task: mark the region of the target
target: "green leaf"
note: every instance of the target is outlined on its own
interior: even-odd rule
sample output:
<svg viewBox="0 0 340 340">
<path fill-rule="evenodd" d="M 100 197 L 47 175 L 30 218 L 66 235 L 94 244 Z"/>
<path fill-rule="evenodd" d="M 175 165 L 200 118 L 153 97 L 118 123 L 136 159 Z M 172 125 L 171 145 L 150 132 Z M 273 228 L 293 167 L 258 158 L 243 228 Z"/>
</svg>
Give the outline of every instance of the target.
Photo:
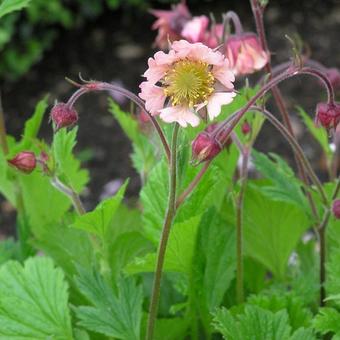
<svg viewBox="0 0 340 340">
<path fill-rule="evenodd" d="M 232 340 L 286 340 L 290 339 L 291 328 L 288 322 L 288 314 L 283 310 L 276 313 L 273 313 L 256 306 L 246 306 L 244 313 L 233 316 L 228 310 L 224 308 L 217 310 L 214 317 L 214 328 L 223 335 L 225 339 Z"/>
<path fill-rule="evenodd" d="M 273 184 L 272 186 L 268 186 L 262 187 L 261 191 L 269 197 L 275 200 L 285 201 L 296 204 L 309 212 L 310 210 L 305 197 L 301 189 L 302 185 L 299 179 L 296 178 L 293 171 L 285 161 L 277 155 L 272 153 L 270 155 L 272 159 L 262 153 L 252 150 L 253 160 L 257 170 L 268 179 L 270 179 Z"/>
<path fill-rule="evenodd" d="M 128 280 L 121 280 L 118 284 L 118 294 L 114 293 L 113 288 L 106 284 L 98 272 L 88 273 L 79 267 L 79 277 L 75 278 L 78 288 L 91 304 L 91 306 L 85 306 L 75 307 L 76 316 L 81 320 L 77 323 L 88 330 L 103 334 L 107 336 L 125 340 L 140 340 L 140 328 L 142 313 L 142 306 L 143 298 L 141 286 L 136 286 L 132 279 Z"/>
<path fill-rule="evenodd" d="M 76 127 L 71 130 L 67 131 L 67 129 L 60 129 L 54 136 L 52 148 L 54 154 L 54 158 L 56 163 L 57 175 L 61 180 L 66 182 L 66 184 L 70 186 L 78 193 L 82 190 L 88 181 L 88 173 L 86 170 L 80 169 L 80 164 L 79 160 L 74 157 L 73 153 L 73 149 L 76 145 L 77 127 Z"/>
<path fill-rule="evenodd" d="M 309 327 L 311 323 L 312 318 L 312 314 L 310 310 L 306 308 L 302 299 L 291 292 L 286 292 L 281 290 L 264 292 L 258 295 L 253 295 L 248 298 L 247 303 L 258 306 L 266 310 L 273 312 L 277 312 L 284 309 L 287 311 L 289 318 L 289 322 L 293 330 L 296 330 L 301 327 Z"/>
<path fill-rule="evenodd" d="M 124 197 L 124 195 L 128 182 L 126 181 L 119 190 L 116 195 L 101 202 L 93 211 L 77 217 L 75 222 L 72 227 L 81 229 L 95 234 L 99 236 L 104 240 L 106 237 L 114 216 Z"/>
<path fill-rule="evenodd" d="M 0 5 L 0 18 L 12 12 L 20 10 L 23 8 L 28 6 L 31 0 L 3 0 Z"/>
<path fill-rule="evenodd" d="M 199 228 L 196 244 L 193 264 L 190 281 L 189 293 L 191 301 L 195 301 L 192 307 L 201 318 L 206 332 L 210 332 L 211 314 L 222 302 L 224 296 L 235 276 L 236 259 L 235 238 L 235 228 L 233 223 L 229 220 L 224 219 L 214 208 L 210 208 L 203 216 Z M 230 220 L 234 213 L 229 208 L 227 212 Z"/>
<path fill-rule="evenodd" d="M 31 148 L 35 139 L 36 139 L 41 126 L 44 115 L 48 106 L 48 96 L 46 96 L 41 100 L 39 101 L 35 108 L 35 110 L 31 118 L 26 121 L 23 135 L 21 141 L 15 149 L 15 154 L 19 151 L 26 150 Z"/>
<path fill-rule="evenodd" d="M 340 335 L 340 314 L 336 309 L 327 307 L 325 307 L 320 309 L 318 314 L 316 316 L 313 321 L 313 324 L 314 328 L 322 334 L 326 334 L 330 332 Z"/>
<path fill-rule="evenodd" d="M 53 262 L 49 258 L 39 257 L 28 259 L 23 266 L 17 262 L 11 261 L 7 263 L 0 268 L 0 336 L 4 339 L 31 339 L 31 340 L 52 338 L 59 339 L 73 339 L 71 325 L 71 321 L 68 306 L 68 286 L 64 278 L 63 272 L 54 266 Z"/>
<path fill-rule="evenodd" d="M 134 119 L 132 115 L 125 112 L 121 110 L 119 106 L 111 99 L 109 99 L 110 111 L 117 120 L 124 132 L 131 141 L 133 146 L 133 153 L 131 157 L 133 161 L 133 164 L 136 170 L 141 174 L 143 178 L 150 172 L 151 168 L 155 165 L 156 159 L 155 155 L 159 154 L 162 152 L 160 143 L 158 139 L 152 143 L 152 136 L 145 136 L 142 132 L 136 119 Z"/>
<path fill-rule="evenodd" d="M 281 201 L 273 201 L 261 193 L 260 189 L 248 188 L 245 195 L 243 217 L 244 215 L 244 232 L 245 254 L 257 260 L 265 266 L 279 279 L 283 279 L 285 274 L 288 260 L 293 250 L 306 229 L 310 226 L 310 222 L 304 211 L 294 205 Z"/>
<path fill-rule="evenodd" d="M 305 112 L 303 108 L 299 107 L 298 106 L 298 111 L 300 115 L 307 127 L 310 132 L 318 142 L 321 147 L 327 156 L 330 157 L 332 154 L 332 152 L 329 145 L 329 140 L 328 135 L 326 131 L 326 129 L 320 128 L 317 127 L 311 117 Z"/>
<path fill-rule="evenodd" d="M 163 271 L 168 272 L 177 272 L 190 274 L 194 253 L 195 243 L 197 231 L 200 220 L 200 216 L 196 216 L 184 222 L 175 224 L 171 229 L 167 247 L 165 257 Z M 142 272 L 153 272 L 155 269 L 157 254 L 155 253 L 151 253 L 142 258 L 137 258 L 125 268 L 125 271 L 130 274 Z"/>
</svg>

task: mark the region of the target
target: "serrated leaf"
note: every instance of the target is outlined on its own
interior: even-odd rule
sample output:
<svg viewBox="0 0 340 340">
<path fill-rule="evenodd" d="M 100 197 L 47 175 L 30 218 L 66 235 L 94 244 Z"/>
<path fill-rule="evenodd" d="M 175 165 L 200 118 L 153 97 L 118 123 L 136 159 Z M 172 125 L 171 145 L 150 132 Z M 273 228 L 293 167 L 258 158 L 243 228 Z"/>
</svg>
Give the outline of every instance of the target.
<svg viewBox="0 0 340 340">
<path fill-rule="evenodd" d="M 0 18 L 12 12 L 20 10 L 28 6 L 31 0 L 3 0 L 0 4 Z"/>
<path fill-rule="evenodd" d="M 121 110 L 119 106 L 111 99 L 109 99 L 110 112 L 117 120 L 124 132 L 131 141 L 133 146 L 134 151 L 131 157 L 135 168 L 143 177 L 148 174 L 151 169 L 154 165 L 156 160 L 155 154 L 160 153 L 155 150 L 157 149 L 150 141 L 150 137 L 148 138 L 142 133 L 138 124 L 138 121 L 129 114 Z"/>
<path fill-rule="evenodd" d="M 304 328 L 302 327 L 295 331 L 289 340 L 317 340 L 317 338 L 313 329 L 309 328 Z"/>
<path fill-rule="evenodd" d="M 326 154 L 326 155 L 331 156 L 332 154 L 329 144 L 328 133 L 327 135 L 326 129 L 317 127 L 311 117 L 305 112 L 303 108 L 299 107 L 298 106 L 298 111 L 309 131 L 314 137 L 318 142 L 321 147 Z"/>
<path fill-rule="evenodd" d="M 21 141 L 15 149 L 18 149 L 18 151 L 30 149 L 35 139 L 36 139 L 42 123 L 43 118 L 45 114 L 48 103 L 47 101 L 49 96 L 45 96 L 42 100 L 39 101 L 35 108 L 35 110 L 31 118 L 26 121 L 23 135 Z"/>
<path fill-rule="evenodd" d="M 114 196 L 103 201 L 92 211 L 85 214 L 77 217 L 75 221 L 72 225 L 72 227 L 84 230 L 95 234 L 99 236 L 103 239 L 105 239 L 110 226 L 112 222 L 114 216 L 124 197 L 124 195 L 128 182 L 127 180 L 121 187 L 118 192 Z"/>
<path fill-rule="evenodd" d="M 66 184 L 70 186 L 78 193 L 82 190 L 88 181 L 88 173 L 85 169 L 80 169 L 80 164 L 79 160 L 75 158 L 73 154 L 73 150 L 76 144 L 76 139 L 78 128 L 76 127 L 71 130 L 67 131 L 66 129 L 60 129 L 54 136 L 52 147 L 54 157 L 56 164 L 57 172 L 57 176 L 67 183 Z"/>
<path fill-rule="evenodd" d="M 235 276 L 236 260 L 235 237 L 235 229 L 233 223 L 229 220 L 224 219 L 214 208 L 210 208 L 203 216 L 200 224 L 197 238 L 193 265 L 191 275 L 190 290 L 191 298 L 195 301 L 194 306 L 201 317 L 206 330 L 210 331 L 211 314 L 221 303 L 226 292 Z M 229 219 L 234 215 L 228 208 Z"/>
<path fill-rule="evenodd" d="M 257 260 L 265 266 L 279 279 L 283 279 L 286 269 L 288 260 L 291 253 L 296 246 L 299 239 L 307 228 L 310 226 L 310 222 L 304 211 L 294 205 L 281 201 L 274 201 L 263 195 L 259 188 L 248 188 L 245 195 L 243 217 L 244 215 L 244 234 L 245 254 Z"/>
<path fill-rule="evenodd" d="M 284 309 L 287 311 L 289 318 L 289 322 L 293 330 L 296 330 L 301 327 L 309 327 L 312 319 L 312 314 L 310 310 L 305 307 L 303 300 L 291 292 L 283 292 L 280 290 L 275 291 L 271 291 L 263 292 L 257 295 L 253 295 L 248 298 L 247 303 L 258 306 L 266 310 L 270 310 L 272 312 L 277 312 Z"/>
<path fill-rule="evenodd" d="M 307 201 L 301 189 L 302 185 L 299 179 L 296 178 L 292 170 L 284 160 L 277 155 L 272 153 L 270 155 L 272 159 L 262 153 L 256 152 L 254 149 L 252 152 L 254 164 L 259 172 L 264 176 L 272 181 L 273 185 L 262 187 L 262 192 L 274 200 L 285 201 L 296 204 L 299 206 L 304 208 L 308 213 L 310 210 Z"/>
<path fill-rule="evenodd" d="M 326 334 L 330 332 L 337 334 L 340 334 L 340 314 L 336 309 L 328 307 L 325 307 L 320 309 L 318 314 L 316 316 L 313 321 L 313 325 L 316 330 L 322 334 Z"/>
<path fill-rule="evenodd" d="M 171 229 L 166 251 L 163 270 L 166 272 L 176 272 L 190 274 L 192 262 L 194 254 L 195 243 L 197 231 L 200 220 L 200 216 L 196 216 L 184 222 L 175 224 Z M 125 268 L 125 271 L 130 274 L 142 272 L 152 272 L 155 270 L 157 254 L 155 253 L 151 253 L 142 258 L 137 258 Z"/>
<path fill-rule="evenodd" d="M 142 287 L 136 285 L 132 279 L 126 280 L 121 280 L 118 284 L 118 294 L 114 293 L 113 288 L 108 285 L 97 272 L 89 273 L 79 267 L 79 275 L 76 279 L 76 283 L 80 291 L 87 299 L 91 304 L 91 306 L 82 306 L 74 308 L 77 316 L 79 320 L 78 324 L 83 327 L 91 331 L 99 333 L 119 339 L 128 340 L 140 340 L 140 326 L 142 314 L 142 304 L 143 300 Z"/>
<path fill-rule="evenodd" d="M 286 340 L 290 339 L 291 328 L 288 322 L 288 316 L 285 310 L 274 313 L 267 311 L 256 306 L 246 306 L 244 313 L 233 316 L 227 309 L 223 308 L 218 310 L 215 314 L 213 324 L 216 330 L 223 334 L 225 339 L 232 340 Z"/>
<path fill-rule="evenodd" d="M 33 340 L 40 339 L 52 338 L 63 340 L 73 340 L 71 325 L 71 321 L 68 306 L 68 286 L 64 278 L 63 272 L 54 266 L 53 262 L 49 258 L 39 257 L 28 259 L 23 266 L 17 262 L 11 261 L 7 263 L 0 268 L 0 336 L 4 339 L 29 339 Z"/>
</svg>

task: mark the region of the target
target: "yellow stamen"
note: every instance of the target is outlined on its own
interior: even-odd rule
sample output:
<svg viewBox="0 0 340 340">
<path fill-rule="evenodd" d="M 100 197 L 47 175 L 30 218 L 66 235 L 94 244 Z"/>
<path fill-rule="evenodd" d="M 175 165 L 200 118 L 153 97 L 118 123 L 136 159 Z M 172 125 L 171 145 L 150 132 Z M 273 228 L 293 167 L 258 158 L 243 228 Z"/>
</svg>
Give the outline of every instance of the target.
<svg viewBox="0 0 340 340">
<path fill-rule="evenodd" d="M 208 64 L 200 61 L 180 60 L 173 65 L 173 66 L 166 74 L 163 82 L 165 95 L 169 97 L 173 106 L 178 105 L 191 107 L 191 108 L 198 104 L 206 102 L 214 90 L 213 86 L 215 81 L 213 74 L 210 72 Z"/>
</svg>

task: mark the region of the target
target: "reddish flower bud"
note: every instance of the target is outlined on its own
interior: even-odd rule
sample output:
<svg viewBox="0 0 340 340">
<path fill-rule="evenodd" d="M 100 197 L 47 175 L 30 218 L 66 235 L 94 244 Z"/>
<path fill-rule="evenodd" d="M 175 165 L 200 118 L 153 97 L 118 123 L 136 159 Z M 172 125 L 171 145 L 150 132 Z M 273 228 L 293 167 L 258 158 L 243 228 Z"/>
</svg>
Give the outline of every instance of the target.
<svg viewBox="0 0 340 340">
<path fill-rule="evenodd" d="M 36 167 L 36 158 L 33 152 L 27 151 L 23 151 L 19 153 L 12 159 L 7 162 L 17 169 L 27 174 L 31 173 Z"/>
<path fill-rule="evenodd" d="M 252 33 L 244 33 L 232 36 L 227 40 L 227 41 L 225 46 L 226 50 L 225 54 L 229 61 L 231 67 L 236 75 L 241 74 L 250 74 L 256 71 L 261 69 L 268 63 L 269 59 L 269 55 L 262 48 L 258 38 L 256 34 Z"/>
<path fill-rule="evenodd" d="M 246 135 L 250 133 L 252 129 L 250 123 L 249 125 L 248 121 L 244 121 L 242 125 L 241 130 L 244 135 Z"/>
<path fill-rule="evenodd" d="M 336 103 L 332 104 L 328 103 L 320 103 L 317 105 L 316 112 L 316 116 L 315 120 L 317 125 L 321 124 L 321 125 L 327 129 L 334 128 L 336 128 L 340 121 L 340 104 Z"/>
<path fill-rule="evenodd" d="M 205 132 L 201 132 L 196 138 L 193 142 L 192 145 L 192 156 L 193 160 L 199 163 L 213 159 L 221 150 L 221 149 L 220 145 L 216 142 L 216 140 L 207 133 Z"/>
<path fill-rule="evenodd" d="M 209 124 L 204 131 L 198 134 L 198 135 L 192 143 L 192 159 L 196 164 L 213 159 L 222 149 L 222 147 L 228 148 L 232 141 L 229 137 L 225 140 L 219 140 L 213 133 L 218 126 L 218 124 Z"/>
<path fill-rule="evenodd" d="M 340 219 L 340 199 L 338 199 L 333 202 L 332 211 L 336 219 Z"/>
<path fill-rule="evenodd" d="M 56 125 L 56 129 L 58 130 L 61 128 L 70 126 L 74 124 L 78 121 L 78 115 L 75 109 L 71 108 L 65 103 L 57 103 L 52 109 L 50 115 L 52 120 Z"/>
</svg>

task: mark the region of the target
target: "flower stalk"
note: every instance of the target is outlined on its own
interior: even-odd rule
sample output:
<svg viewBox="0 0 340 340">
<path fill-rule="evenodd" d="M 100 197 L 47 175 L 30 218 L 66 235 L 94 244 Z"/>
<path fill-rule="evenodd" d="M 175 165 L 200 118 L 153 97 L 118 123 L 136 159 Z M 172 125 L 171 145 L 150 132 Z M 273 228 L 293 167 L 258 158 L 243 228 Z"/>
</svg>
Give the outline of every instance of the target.
<svg viewBox="0 0 340 340">
<path fill-rule="evenodd" d="M 168 205 L 164 221 L 160 244 L 158 249 L 156 269 L 153 284 L 149 313 L 147 327 L 146 340 L 152 340 L 154 331 L 155 323 L 156 320 L 159 302 L 161 281 L 167 243 L 169 238 L 171 228 L 176 212 L 176 196 L 177 174 L 177 139 L 179 127 L 179 123 L 175 123 L 172 137 L 170 158 L 169 177 L 169 190 Z"/>
</svg>

